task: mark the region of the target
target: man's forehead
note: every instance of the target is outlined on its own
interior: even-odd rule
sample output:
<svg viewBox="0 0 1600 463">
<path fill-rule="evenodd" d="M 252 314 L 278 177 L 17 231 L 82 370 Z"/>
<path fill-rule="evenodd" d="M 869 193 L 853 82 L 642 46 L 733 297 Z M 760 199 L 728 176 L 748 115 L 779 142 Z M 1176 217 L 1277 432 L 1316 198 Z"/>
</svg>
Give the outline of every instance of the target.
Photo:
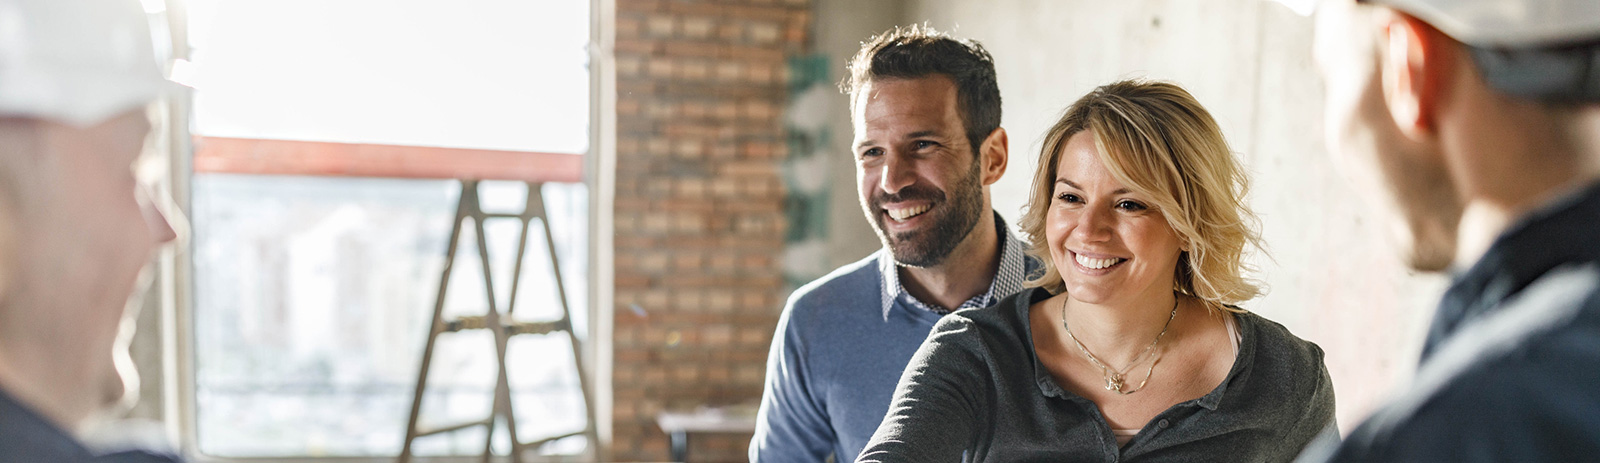
<svg viewBox="0 0 1600 463">
<path fill-rule="evenodd" d="M 940 130 L 948 119 L 959 119 L 953 83 L 940 75 L 944 82 L 927 78 L 886 80 L 870 83 L 862 87 L 853 106 L 852 119 L 858 131 L 896 126 L 898 131 Z M 907 124 L 928 126 L 915 128 L 897 127 Z"/>
<path fill-rule="evenodd" d="M 922 76 L 912 77 L 878 77 L 867 80 L 861 87 L 855 96 L 858 102 L 876 101 L 888 97 L 894 97 L 905 94 L 915 94 L 928 96 L 945 95 L 955 96 L 957 86 L 954 81 L 947 75 L 936 73 Z"/>
</svg>

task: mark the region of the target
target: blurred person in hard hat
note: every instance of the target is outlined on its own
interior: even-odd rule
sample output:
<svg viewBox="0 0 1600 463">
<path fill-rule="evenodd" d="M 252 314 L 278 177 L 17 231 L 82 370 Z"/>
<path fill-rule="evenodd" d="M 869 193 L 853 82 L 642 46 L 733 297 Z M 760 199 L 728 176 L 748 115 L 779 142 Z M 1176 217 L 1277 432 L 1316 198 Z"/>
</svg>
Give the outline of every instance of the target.
<svg viewBox="0 0 1600 463">
<path fill-rule="evenodd" d="M 1410 265 L 1419 271 L 1452 272 L 1453 281 L 1434 315 L 1414 382 L 1337 444 L 1331 437 L 1302 456 L 1302 460 L 1351 462 L 1600 461 L 1600 182 L 1600 0 L 1328 0 L 1318 5 L 1315 58 L 1325 78 L 1327 139 L 1335 159 L 1392 219 Z"/>
<path fill-rule="evenodd" d="M 138 2 L 109 0 L 0 0 L 0 462 L 173 462 L 171 457 L 136 451 L 97 456 L 74 437 L 97 415 L 122 403 L 130 386 L 136 385 L 126 351 L 131 316 L 149 279 L 142 276 L 154 252 L 176 237 L 174 229 L 146 195 L 134 170 L 151 127 L 145 109 L 170 85 L 162 78 L 154 53 L 147 16 Z"/>
</svg>

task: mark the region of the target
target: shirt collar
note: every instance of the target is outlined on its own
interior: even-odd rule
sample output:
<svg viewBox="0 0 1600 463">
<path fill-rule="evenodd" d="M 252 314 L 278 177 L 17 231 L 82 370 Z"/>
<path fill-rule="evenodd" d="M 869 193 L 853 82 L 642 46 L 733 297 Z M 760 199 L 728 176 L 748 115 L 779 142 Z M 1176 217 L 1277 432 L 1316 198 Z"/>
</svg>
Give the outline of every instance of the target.
<svg viewBox="0 0 1600 463">
<path fill-rule="evenodd" d="M 1504 231 L 1478 261 L 1465 271 L 1456 276 L 1441 301 L 1424 343 L 1422 358 L 1427 359 L 1440 344 L 1466 322 L 1493 311 L 1504 301 L 1561 264 L 1600 260 L 1600 242 L 1594 241 L 1595 219 L 1600 216 L 1600 183 L 1595 183 L 1547 203 Z"/>
<path fill-rule="evenodd" d="M 1003 238 L 1000 242 L 1000 262 L 995 276 L 986 292 L 973 297 L 952 310 L 948 310 L 922 302 L 906 292 L 898 277 L 898 265 L 894 260 L 889 249 L 885 248 L 878 253 L 878 268 L 882 277 L 881 306 L 882 315 L 886 321 L 895 300 L 903 297 L 910 306 L 941 315 L 957 310 L 992 305 L 1002 298 L 1018 292 L 1023 288 L 1026 276 L 1025 244 L 1012 233 L 1001 216 L 993 211 L 997 231 Z"/>
</svg>

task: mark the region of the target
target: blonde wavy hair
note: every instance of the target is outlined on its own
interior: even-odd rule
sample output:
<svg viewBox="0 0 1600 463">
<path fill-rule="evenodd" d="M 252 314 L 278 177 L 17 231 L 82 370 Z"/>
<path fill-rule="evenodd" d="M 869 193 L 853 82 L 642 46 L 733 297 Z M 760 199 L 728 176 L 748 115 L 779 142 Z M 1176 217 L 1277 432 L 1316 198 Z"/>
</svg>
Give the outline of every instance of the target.
<svg viewBox="0 0 1600 463">
<path fill-rule="evenodd" d="M 1201 299 L 1210 310 L 1241 311 L 1233 306 L 1263 293 L 1260 283 L 1244 275 L 1255 270 L 1243 260 L 1246 247 L 1261 249 L 1257 218 L 1244 202 L 1249 187 L 1245 171 L 1233 156 L 1215 120 L 1190 93 L 1174 84 L 1134 79 L 1100 86 L 1071 105 L 1046 135 L 1026 208 L 1019 224 L 1030 243 L 1029 253 L 1047 264 L 1027 284 L 1060 294 L 1065 288 L 1060 272 L 1052 265 L 1045 230 L 1058 164 L 1069 138 L 1084 131 L 1094 132 L 1101 161 L 1115 179 L 1130 189 L 1150 198 L 1187 249 L 1181 253 L 1175 273 L 1174 291 Z"/>
</svg>

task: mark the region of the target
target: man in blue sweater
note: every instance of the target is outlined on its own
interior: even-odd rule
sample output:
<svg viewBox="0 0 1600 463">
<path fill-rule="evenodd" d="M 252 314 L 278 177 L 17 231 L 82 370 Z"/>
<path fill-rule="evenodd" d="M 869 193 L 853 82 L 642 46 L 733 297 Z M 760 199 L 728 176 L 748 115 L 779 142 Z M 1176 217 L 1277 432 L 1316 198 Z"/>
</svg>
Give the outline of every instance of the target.
<svg viewBox="0 0 1600 463">
<path fill-rule="evenodd" d="M 977 42 L 951 37 L 924 26 L 892 29 L 867 42 L 849 64 L 850 75 L 840 85 L 850 96 L 860 205 L 884 247 L 863 260 L 845 266 L 795 291 L 784 309 L 771 348 L 757 431 L 749 449 L 752 462 L 787 462 L 854 461 L 882 420 L 902 371 L 939 318 L 955 310 L 987 306 L 1022 289 L 1026 273 L 1038 265 L 1028 263 L 1023 245 L 991 208 L 989 187 L 1004 174 L 1008 157 L 1007 134 L 1000 126 L 1001 104 L 992 58 Z"/>
<path fill-rule="evenodd" d="M 1329 149 L 1363 181 L 1358 190 L 1372 193 L 1395 216 L 1414 269 L 1453 272 L 1455 277 L 1434 315 L 1414 384 L 1356 428 L 1340 445 L 1331 437 L 1302 456 L 1306 462 L 1380 462 L 1595 461 L 1600 458 L 1600 0 L 1328 0 L 1319 6 L 1315 51 L 1326 82 Z"/>
<path fill-rule="evenodd" d="M 137 394 L 125 394 L 136 382 L 119 373 L 133 374 L 125 343 L 132 331 L 129 307 L 136 307 L 148 279 L 140 276 L 155 251 L 177 235 L 136 180 L 135 169 L 151 127 L 145 107 L 159 98 L 167 86 L 155 59 L 147 15 L 139 2 L 130 0 L 0 0 L 0 463 L 150 463 L 175 461 L 171 456 L 138 451 L 98 452 L 87 448 L 73 436 L 95 416 Z"/>
</svg>

